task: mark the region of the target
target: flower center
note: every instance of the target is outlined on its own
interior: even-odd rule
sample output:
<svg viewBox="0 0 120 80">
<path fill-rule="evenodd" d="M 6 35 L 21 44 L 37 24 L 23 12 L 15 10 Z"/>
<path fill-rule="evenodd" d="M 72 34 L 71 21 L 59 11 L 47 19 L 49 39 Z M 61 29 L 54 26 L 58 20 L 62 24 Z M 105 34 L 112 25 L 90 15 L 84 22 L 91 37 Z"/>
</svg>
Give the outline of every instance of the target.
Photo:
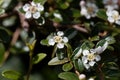
<svg viewBox="0 0 120 80">
<path fill-rule="evenodd" d="M 118 20 L 119 15 L 113 15 L 113 18 L 116 20 Z"/>
<path fill-rule="evenodd" d="M 58 43 L 62 42 L 62 37 L 60 36 L 55 36 L 54 39 L 56 43 Z"/>
<path fill-rule="evenodd" d="M 95 55 L 91 53 L 87 55 L 87 59 L 90 61 L 93 61 L 95 59 Z"/>
<path fill-rule="evenodd" d="M 94 11 L 93 7 L 88 7 L 87 9 L 89 14 L 90 12 L 92 14 Z"/>
<path fill-rule="evenodd" d="M 31 13 L 35 13 L 37 11 L 37 7 L 35 6 L 30 6 L 29 10 Z"/>
</svg>

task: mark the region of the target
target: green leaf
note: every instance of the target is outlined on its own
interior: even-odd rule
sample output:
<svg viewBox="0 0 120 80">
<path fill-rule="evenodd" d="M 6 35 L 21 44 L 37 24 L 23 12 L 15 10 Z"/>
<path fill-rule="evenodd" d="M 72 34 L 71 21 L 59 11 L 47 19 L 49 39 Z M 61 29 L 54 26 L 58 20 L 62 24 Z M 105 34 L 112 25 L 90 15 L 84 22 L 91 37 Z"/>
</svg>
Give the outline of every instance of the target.
<svg viewBox="0 0 120 80">
<path fill-rule="evenodd" d="M 75 73 L 69 72 L 63 72 L 59 74 L 58 77 L 64 80 L 79 80 L 77 75 Z"/>
<path fill-rule="evenodd" d="M 43 6 L 47 0 L 32 0 L 36 3 L 41 3 Z"/>
<path fill-rule="evenodd" d="M 2 61 L 4 56 L 5 48 L 3 44 L 1 42 L 0 45 L 0 64 Z"/>
<path fill-rule="evenodd" d="M 98 41 L 100 37 L 99 36 L 95 36 L 91 38 L 88 39 L 91 41 Z"/>
<path fill-rule="evenodd" d="M 70 44 L 68 43 L 65 44 L 65 45 L 67 48 L 67 54 L 68 58 L 70 58 L 72 54 L 72 48 Z"/>
<path fill-rule="evenodd" d="M 9 42 L 10 38 L 10 31 L 5 28 L 1 27 L 0 28 L 0 41 L 2 41 L 6 43 L 7 42 Z"/>
<path fill-rule="evenodd" d="M 62 66 L 63 71 L 70 71 L 73 67 L 72 63 L 67 63 Z"/>
<path fill-rule="evenodd" d="M 58 65 L 63 64 L 69 61 L 68 58 L 65 58 L 61 60 L 58 59 L 58 57 L 54 57 L 53 59 L 48 62 L 48 65 Z"/>
<path fill-rule="evenodd" d="M 86 49 L 90 49 L 93 48 L 94 45 L 95 44 L 89 41 L 85 41 L 81 46 L 82 50 Z"/>
<path fill-rule="evenodd" d="M 2 72 L 2 76 L 11 80 L 17 80 L 21 79 L 21 74 L 18 72 L 11 70 L 7 70 Z"/>
<path fill-rule="evenodd" d="M 110 44 L 114 44 L 116 41 L 114 37 L 110 36 L 104 39 Z"/>
<path fill-rule="evenodd" d="M 4 0 L 0 0 L 0 7 L 1 5 L 2 4 Z"/>
<path fill-rule="evenodd" d="M 103 46 L 105 44 L 106 40 L 102 39 L 104 40 L 100 40 L 96 45 L 96 47 Z"/>
<path fill-rule="evenodd" d="M 0 9 L 0 15 L 6 12 L 5 11 L 4 9 Z"/>
<path fill-rule="evenodd" d="M 79 56 L 80 58 L 80 56 L 82 52 L 82 51 L 81 47 L 77 47 L 73 52 L 72 56 L 72 60 L 77 59 Z"/>
<path fill-rule="evenodd" d="M 82 59 L 77 59 L 73 61 L 75 68 L 76 69 L 80 72 L 82 72 L 84 70 L 84 66 L 81 60 Z"/>
<path fill-rule="evenodd" d="M 100 9 L 97 13 L 97 17 L 98 17 L 104 20 L 108 20 L 107 19 L 106 11 L 104 9 Z"/>
<path fill-rule="evenodd" d="M 48 40 L 46 39 L 44 39 L 40 41 L 40 44 L 44 45 L 48 45 L 46 46 L 50 45 L 48 44 Z"/>
<path fill-rule="evenodd" d="M 80 13 L 79 9 L 72 9 L 72 11 L 73 17 L 77 18 L 81 16 Z"/>
<path fill-rule="evenodd" d="M 46 54 L 44 53 L 40 53 L 36 55 L 33 59 L 33 63 L 36 64 L 38 63 L 46 57 Z"/>
</svg>

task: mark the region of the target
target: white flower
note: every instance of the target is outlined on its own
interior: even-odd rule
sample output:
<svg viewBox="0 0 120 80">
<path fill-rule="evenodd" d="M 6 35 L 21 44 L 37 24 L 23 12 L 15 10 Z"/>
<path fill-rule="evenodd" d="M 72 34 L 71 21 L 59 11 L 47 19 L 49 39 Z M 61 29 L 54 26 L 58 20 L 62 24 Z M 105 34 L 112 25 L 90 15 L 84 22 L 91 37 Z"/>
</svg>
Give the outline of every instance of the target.
<svg viewBox="0 0 120 80">
<path fill-rule="evenodd" d="M 94 78 L 90 78 L 87 80 L 94 80 Z"/>
<path fill-rule="evenodd" d="M 48 40 L 48 44 L 53 46 L 54 45 L 56 44 L 58 48 L 61 48 L 59 49 L 64 48 L 64 44 L 68 42 L 68 38 L 67 37 L 63 37 L 64 33 L 62 31 L 58 31 L 57 34 Z"/>
<path fill-rule="evenodd" d="M 80 13 L 82 13 L 80 14 L 84 16 L 88 19 L 92 18 L 90 17 L 95 17 L 96 15 L 97 10 L 98 12 L 98 7 L 94 4 L 96 3 L 87 2 L 85 6 L 85 1 L 83 5 L 83 3 L 80 4 L 81 9 Z"/>
<path fill-rule="evenodd" d="M 85 80 L 86 79 L 86 75 L 84 74 L 80 74 L 79 77 L 80 80 Z"/>
<path fill-rule="evenodd" d="M 23 6 L 23 10 L 27 13 L 25 13 L 25 17 L 28 19 L 32 17 L 35 19 L 37 19 L 41 16 L 40 12 L 44 10 L 44 7 L 39 3 L 30 2 L 32 3 L 30 4 L 26 4 Z"/>
<path fill-rule="evenodd" d="M 111 23 L 115 23 L 120 25 L 120 16 L 118 11 L 114 10 L 107 10 L 106 15 L 107 13 L 108 19 L 108 21 Z"/>
<path fill-rule="evenodd" d="M 89 70 L 90 66 L 95 66 L 93 65 L 97 62 L 95 61 L 100 61 L 101 59 L 101 58 L 98 54 L 97 55 L 95 51 L 94 53 L 91 49 L 90 51 L 88 50 L 83 50 L 83 54 L 82 59 L 84 65 L 87 70 L 88 68 Z"/>
<path fill-rule="evenodd" d="M 106 9 L 110 10 L 117 9 L 119 8 L 118 4 L 118 0 L 103 0 L 103 4 L 104 4 Z"/>
</svg>

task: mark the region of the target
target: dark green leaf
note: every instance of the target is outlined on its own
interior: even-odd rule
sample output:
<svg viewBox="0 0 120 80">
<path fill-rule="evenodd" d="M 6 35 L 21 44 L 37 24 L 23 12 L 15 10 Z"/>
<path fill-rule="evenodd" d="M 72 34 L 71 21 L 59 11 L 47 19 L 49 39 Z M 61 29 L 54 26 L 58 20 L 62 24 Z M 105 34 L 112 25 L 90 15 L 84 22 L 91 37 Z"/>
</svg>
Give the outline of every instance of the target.
<svg viewBox="0 0 120 80">
<path fill-rule="evenodd" d="M 32 0 L 37 3 L 41 3 L 43 6 L 47 0 Z"/>
<path fill-rule="evenodd" d="M 97 17 L 98 17 L 104 20 L 108 20 L 107 19 L 106 11 L 104 9 L 100 9 L 97 13 Z"/>
<path fill-rule="evenodd" d="M 91 38 L 89 38 L 91 42 L 92 41 L 98 41 L 99 40 L 99 36 L 95 36 Z"/>
<path fill-rule="evenodd" d="M 21 78 L 21 74 L 18 72 L 11 70 L 7 70 L 2 72 L 2 76 L 11 80 L 19 80 Z"/>
<path fill-rule="evenodd" d="M 63 64 L 69 61 L 68 58 L 64 58 L 63 60 L 59 60 L 58 57 L 54 57 L 53 59 L 48 62 L 48 65 L 58 65 Z"/>
<path fill-rule="evenodd" d="M 5 49 L 4 45 L 1 43 L 0 44 L 0 64 L 3 59 L 5 50 Z"/>
<path fill-rule="evenodd" d="M 67 63 L 62 66 L 63 71 L 70 71 L 73 67 L 72 63 Z"/>
<path fill-rule="evenodd" d="M 81 60 L 79 59 L 77 59 L 73 61 L 74 63 L 75 68 L 80 72 L 82 72 L 84 70 L 84 66 Z"/>
<path fill-rule="evenodd" d="M 77 75 L 75 73 L 69 72 L 63 72 L 59 74 L 58 77 L 65 80 L 79 80 Z"/>
<path fill-rule="evenodd" d="M 38 63 L 46 57 L 46 54 L 44 53 L 40 53 L 36 55 L 33 59 L 33 63 L 36 64 Z"/>
<path fill-rule="evenodd" d="M 102 39 L 104 40 L 100 40 L 96 45 L 96 47 L 103 46 L 105 44 L 106 40 Z"/>
</svg>

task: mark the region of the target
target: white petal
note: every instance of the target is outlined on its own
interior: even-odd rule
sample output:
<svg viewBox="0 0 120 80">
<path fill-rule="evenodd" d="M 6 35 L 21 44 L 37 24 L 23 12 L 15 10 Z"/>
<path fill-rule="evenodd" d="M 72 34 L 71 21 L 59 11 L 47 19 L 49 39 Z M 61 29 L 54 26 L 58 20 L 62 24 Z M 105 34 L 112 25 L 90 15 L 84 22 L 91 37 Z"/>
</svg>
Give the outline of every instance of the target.
<svg viewBox="0 0 120 80">
<path fill-rule="evenodd" d="M 64 37 L 63 40 L 64 43 L 67 43 L 68 42 L 68 38 L 66 37 Z"/>
<path fill-rule="evenodd" d="M 87 69 L 91 68 L 90 67 L 90 65 L 88 64 L 84 64 L 84 67 Z"/>
<path fill-rule="evenodd" d="M 43 5 L 42 5 L 38 3 L 36 6 L 38 11 L 43 11 L 44 9 Z"/>
<path fill-rule="evenodd" d="M 115 18 L 109 17 L 108 16 L 108 20 L 110 23 L 114 23 L 115 20 L 113 19 Z"/>
<path fill-rule="evenodd" d="M 97 60 L 95 61 L 100 61 L 101 59 L 102 58 L 98 55 L 96 55 L 95 59 Z"/>
<path fill-rule="evenodd" d="M 25 4 L 23 7 L 24 12 L 25 11 L 29 11 L 28 10 L 30 6 L 30 4 Z"/>
<path fill-rule="evenodd" d="M 87 57 L 83 56 L 82 59 L 83 63 L 87 63 L 88 62 Z"/>
<path fill-rule="evenodd" d="M 87 50 L 83 50 L 83 54 L 84 56 L 89 54 L 89 51 Z"/>
<path fill-rule="evenodd" d="M 28 11 L 25 13 L 25 17 L 28 19 L 32 17 L 32 15 L 30 11 Z"/>
<path fill-rule="evenodd" d="M 40 12 L 37 12 L 33 14 L 33 18 L 36 19 L 38 19 L 40 16 Z"/>
<path fill-rule="evenodd" d="M 49 39 L 48 44 L 50 45 L 54 45 L 55 43 L 54 39 Z"/>
<path fill-rule="evenodd" d="M 61 49 L 62 48 L 64 48 L 64 43 L 59 43 L 58 42 L 57 47 Z"/>
<path fill-rule="evenodd" d="M 32 6 L 36 6 L 35 2 L 32 1 L 31 4 Z"/>
<path fill-rule="evenodd" d="M 117 20 L 115 23 L 119 25 L 120 25 L 120 20 Z"/>
<path fill-rule="evenodd" d="M 112 16 L 113 14 L 112 15 L 112 10 L 110 9 L 109 8 L 106 12 L 107 16 Z"/>
<path fill-rule="evenodd" d="M 114 15 L 118 16 L 119 14 L 119 12 L 115 10 L 113 10 L 112 13 L 112 15 Z"/>
<path fill-rule="evenodd" d="M 79 77 L 80 80 L 85 80 L 86 76 L 85 74 L 80 74 Z"/>
<path fill-rule="evenodd" d="M 99 47 L 95 48 L 96 53 L 99 54 L 103 52 L 103 50 L 101 46 L 97 46 Z"/>
<path fill-rule="evenodd" d="M 57 34 L 59 36 L 63 36 L 64 35 L 63 31 L 58 31 Z"/>
<path fill-rule="evenodd" d="M 89 64 L 90 66 L 94 66 L 95 62 L 96 61 L 90 61 Z"/>
</svg>

